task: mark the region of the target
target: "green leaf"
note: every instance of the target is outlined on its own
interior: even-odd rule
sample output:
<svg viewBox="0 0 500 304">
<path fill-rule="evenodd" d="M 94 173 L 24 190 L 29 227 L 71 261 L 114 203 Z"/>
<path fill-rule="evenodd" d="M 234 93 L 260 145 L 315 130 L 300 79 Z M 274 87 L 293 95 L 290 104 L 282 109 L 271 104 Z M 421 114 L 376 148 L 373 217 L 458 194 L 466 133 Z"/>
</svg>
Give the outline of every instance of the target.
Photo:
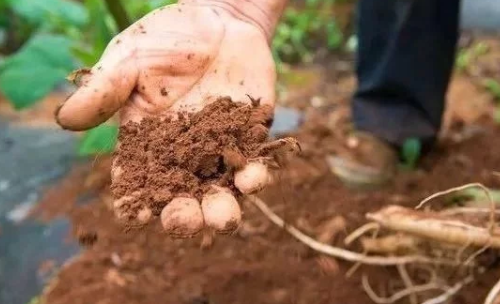
<svg viewBox="0 0 500 304">
<path fill-rule="evenodd" d="M 88 22 L 88 16 L 86 11 L 81 3 L 75 1 L 61 0 L 7 0 L 10 6 L 15 13 L 28 21 L 36 24 L 49 23 L 54 19 L 58 19 L 63 20 L 68 23 L 75 26 L 82 26 Z"/>
<path fill-rule="evenodd" d="M 487 43 L 482 42 L 480 42 L 476 44 L 473 49 L 474 53 L 475 56 L 477 57 L 485 54 L 488 53 L 488 52 L 490 48 Z"/>
<path fill-rule="evenodd" d="M 332 21 L 328 23 L 326 27 L 327 41 L 327 45 L 329 49 L 336 49 L 340 47 L 342 43 L 343 37 L 343 35 L 336 23 Z"/>
<path fill-rule="evenodd" d="M 496 98 L 494 99 L 500 99 L 500 84 L 497 80 L 490 78 L 488 79 L 486 79 L 484 83 L 485 88 Z"/>
<path fill-rule="evenodd" d="M 83 26 L 89 22 L 89 17 L 87 12 L 84 6 L 80 2 L 68 1 L 59 1 L 61 4 L 59 8 L 59 13 L 63 18 L 65 20 L 74 25 L 79 26 Z"/>
<path fill-rule="evenodd" d="M 464 205 L 471 206 L 476 205 L 474 206 L 478 207 L 482 204 L 486 208 L 489 204 L 488 198 L 483 188 L 475 187 L 477 188 L 468 188 L 449 194 L 446 198 L 447 204 Z M 500 190 L 496 189 L 488 188 L 489 195 L 495 204 L 500 204 Z"/>
<path fill-rule="evenodd" d="M 85 133 L 80 142 L 78 149 L 78 155 L 82 156 L 86 156 L 102 154 L 107 154 L 113 152 L 117 141 L 118 131 L 118 126 L 114 125 L 108 125 L 104 124 L 90 130 Z"/>
<path fill-rule="evenodd" d="M 456 60 L 456 65 L 459 70 L 463 70 L 467 68 L 470 63 L 471 59 L 471 55 L 468 49 L 462 49 L 460 50 L 459 51 Z"/>
<path fill-rule="evenodd" d="M 406 168 L 411 169 L 415 168 L 417 162 L 420 156 L 421 152 L 421 143 L 419 139 L 415 138 L 410 138 L 405 141 L 402 148 L 401 153 L 403 164 Z"/>
<path fill-rule="evenodd" d="M 89 66 L 95 64 L 99 59 L 109 42 L 117 32 L 116 27 L 113 27 L 111 23 L 112 19 L 102 0 L 85 0 L 85 6 L 89 14 L 91 20 L 93 20 L 93 25 L 88 32 L 88 36 L 87 40 L 90 40 L 90 49 L 86 50 L 75 50 L 77 48 L 81 48 L 81 45 L 74 48 L 74 53 L 76 57 L 86 65 Z"/>
<path fill-rule="evenodd" d="M 7 0 L 9 7 L 13 10 L 15 14 L 24 18 L 28 21 L 34 23 L 38 23 L 42 22 L 46 9 L 44 6 L 44 1 L 36 0 Z M 50 0 L 45 2 L 50 2 Z"/>
<path fill-rule="evenodd" d="M 498 106 L 494 111 L 493 115 L 493 119 L 496 124 L 500 124 L 500 109 Z"/>
<path fill-rule="evenodd" d="M 13 104 L 16 109 L 21 109 L 30 106 L 45 96 L 59 83 L 63 81 L 65 77 L 74 67 L 70 52 L 70 42 L 65 37 L 54 35 L 38 35 L 29 40 L 19 52 L 7 58 L 1 67 L 0 80 L 0 89 Z"/>
<path fill-rule="evenodd" d="M 124 1 L 123 3 L 126 7 L 127 11 L 133 19 L 138 19 L 142 17 L 153 10 L 164 6 L 173 4 L 177 3 L 177 0 L 150 0 L 146 1 Z"/>
<path fill-rule="evenodd" d="M 101 54 L 102 53 L 97 53 L 95 49 L 89 50 L 85 48 L 87 47 L 80 45 L 76 45 L 71 48 L 71 50 L 75 57 L 85 66 L 91 66 L 95 64 Z"/>
<path fill-rule="evenodd" d="M 51 92 L 54 86 L 61 82 L 67 74 L 66 72 L 46 65 L 41 65 L 21 64 L 3 72 L 0 78 L 0 88 L 5 95 L 13 104 L 16 110 L 22 109 L 30 106 Z"/>
<path fill-rule="evenodd" d="M 149 1 L 151 8 L 155 9 L 164 6 L 174 4 L 178 2 L 177 0 L 151 0 Z"/>
<path fill-rule="evenodd" d="M 40 303 L 40 299 L 39 296 L 36 296 L 32 298 L 28 303 L 29 304 L 38 304 Z"/>
</svg>

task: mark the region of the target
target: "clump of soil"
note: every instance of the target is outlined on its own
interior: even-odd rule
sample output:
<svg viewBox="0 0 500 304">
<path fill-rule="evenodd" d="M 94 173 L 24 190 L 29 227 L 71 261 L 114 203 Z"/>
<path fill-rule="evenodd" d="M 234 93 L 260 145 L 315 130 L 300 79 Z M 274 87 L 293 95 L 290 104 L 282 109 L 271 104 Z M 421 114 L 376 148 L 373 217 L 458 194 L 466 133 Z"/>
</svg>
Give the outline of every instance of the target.
<svg viewBox="0 0 500 304">
<path fill-rule="evenodd" d="M 92 232 L 82 231 L 76 236 L 78 236 L 78 240 L 81 245 L 86 246 L 91 246 L 97 242 L 98 238 L 98 236 L 96 232 Z"/>
<path fill-rule="evenodd" d="M 119 138 L 121 144 L 116 154 L 116 165 L 120 167 L 120 176 L 113 181 L 112 189 L 114 198 L 129 197 L 119 211 L 129 220 L 135 219 L 139 211 L 147 206 L 157 217 L 163 209 L 176 196 L 191 196 L 201 201 L 203 194 L 207 193 L 215 185 L 232 189 L 237 195 L 239 194 L 233 183 L 233 172 L 246 164 L 247 160 L 261 156 L 267 152 L 265 144 L 268 138 L 268 129 L 272 121 L 273 108 L 252 99 L 252 104 L 236 103 L 229 98 L 221 98 L 197 113 L 181 113 L 176 119 L 168 118 L 161 120 L 157 118 L 146 118 L 139 123 L 131 122 L 121 128 Z"/>
</svg>

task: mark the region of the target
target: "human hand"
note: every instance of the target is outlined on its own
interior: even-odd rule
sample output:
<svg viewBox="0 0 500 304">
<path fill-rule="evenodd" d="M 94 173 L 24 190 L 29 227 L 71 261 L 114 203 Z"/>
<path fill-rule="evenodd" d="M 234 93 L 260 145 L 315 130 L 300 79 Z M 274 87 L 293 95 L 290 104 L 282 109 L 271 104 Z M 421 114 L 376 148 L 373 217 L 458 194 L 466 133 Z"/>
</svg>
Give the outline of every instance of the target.
<svg viewBox="0 0 500 304">
<path fill-rule="evenodd" d="M 273 105 L 275 97 L 275 69 L 269 46 L 269 33 L 250 18 L 241 17 L 217 1 L 191 1 L 161 8 L 152 12 L 115 37 L 109 44 L 100 60 L 91 70 L 81 72 L 80 87 L 56 112 L 57 121 L 63 128 L 76 131 L 92 128 L 106 121 L 116 112 L 120 111 L 120 123 L 124 125 L 131 121 L 138 122 L 147 117 L 164 117 L 173 116 L 180 111 L 198 112 L 220 96 L 229 96 L 232 100 L 250 102 L 249 96 L 260 100 L 261 105 Z M 197 232 L 206 224 L 217 230 L 223 230 L 226 221 L 241 219 L 241 212 L 232 194 L 225 194 L 219 199 L 228 201 L 217 212 L 219 223 L 213 224 L 207 217 L 206 211 L 185 203 L 176 212 L 185 217 L 175 223 L 176 227 L 165 228 L 187 236 Z M 234 181 L 242 193 L 255 192 L 268 182 L 268 177 L 247 166 L 237 173 L 243 182 Z M 146 211 L 138 218 L 143 221 L 149 221 L 151 213 Z M 125 198 L 118 198 L 114 206 L 118 206 Z M 113 184 L 119 178 L 118 174 L 113 174 Z M 121 172 L 115 165 L 112 172 Z"/>
</svg>

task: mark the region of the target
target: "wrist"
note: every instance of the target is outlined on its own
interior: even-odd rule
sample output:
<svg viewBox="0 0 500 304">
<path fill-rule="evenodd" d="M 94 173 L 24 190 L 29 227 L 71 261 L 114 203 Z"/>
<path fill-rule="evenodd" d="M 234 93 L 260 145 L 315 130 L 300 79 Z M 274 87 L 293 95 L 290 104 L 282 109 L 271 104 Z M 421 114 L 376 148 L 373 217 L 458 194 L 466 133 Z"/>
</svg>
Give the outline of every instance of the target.
<svg viewBox="0 0 500 304">
<path fill-rule="evenodd" d="M 209 0 L 179 0 L 180 3 L 203 5 L 222 9 L 236 18 L 254 25 L 261 29 L 267 38 L 268 41 L 271 41 L 277 24 L 286 4 L 289 0 Z"/>
</svg>

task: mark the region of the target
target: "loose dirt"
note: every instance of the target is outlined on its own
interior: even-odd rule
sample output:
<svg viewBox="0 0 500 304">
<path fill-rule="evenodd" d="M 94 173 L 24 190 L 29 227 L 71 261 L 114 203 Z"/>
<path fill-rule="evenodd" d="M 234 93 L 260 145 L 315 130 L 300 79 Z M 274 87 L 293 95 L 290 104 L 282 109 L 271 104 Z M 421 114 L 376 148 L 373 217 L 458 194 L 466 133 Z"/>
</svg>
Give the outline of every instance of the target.
<svg viewBox="0 0 500 304">
<path fill-rule="evenodd" d="M 66 264 L 45 290 L 41 298 L 42 303 L 59 304 L 115 303 L 134 304 L 164 303 L 187 304 L 248 304 L 312 303 L 319 304 L 373 304 L 361 288 L 361 273 L 367 273 L 372 286 L 379 295 L 387 295 L 394 290 L 394 278 L 400 279 L 393 268 L 361 268 L 352 277 L 345 277 L 352 264 L 317 254 L 291 237 L 284 231 L 274 226 L 253 206 L 243 203 L 243 224 L 233 236 L 217 237 L 208 248 L 210 237 L 202 236 L 193 239 L 173 240 L 160 233 L 161 226 L 157 221 L 138 230 L 128 230 L 113 220 L 112 196 L 109 190 L 109 178 L 99 178 L 94 184 L 100 183 L 99 197 L 86 205 L 61 204 L 71 220 L 75 237 L 96 236 L 80 255 Z M 331 244 L 344 247 L 343 240 L 348 234 L 366 222 L 365 215 L 391 203 L 412 208 L 422 199 L 436 192 L 471 182 L 480 182 L 490 187 L 500 188 L 500 180 L 492 172 L 500 169 L 500 156 L 494 147 L 500 145 L 500 128 L 488 119 L 480 121 L 479 115 L 473 117 L 473 122 L 460 118 L 451 103 L 448 108 L 453 114 L 449 121 L 450 127 L 437 146 L 414 171 L 400 171 L 395 182 L 384 189 L 368 192 L 353 191 L 346 188 L 329 171 L 324 157 L 335 151 L 340 129 L 347 126 L 338 124 L 347 120 L 348 101 L 338 97 L 337 90 L 330 95 L 326 86 L 324 96 L 336 96 L 324 99 L 325 105 L 314 109 L 308 104 L 306 124 L 294 136 L 300 141 L 303 153 L 288 164 L 278 177 L 278 183 L 260 195 L 281 217 L 308 234 Z M 453 300 L 452 304 L 473 304 L 482 302 L 486 294 L 500 276 L 500 266 L 491 263 L 490 270 L 465 289 Z M 100 172 L 109 173 L 109 159 L 100 159 L 98 163 L 105 163 Z M 462 98 L 462 94 L 450 92 L 450 101 Z M 56 206 L 51 204 L 51 213 L 57 213 Z M 75 197 L 60 192 L 61 197 Z M 437 209 L 439 201 L 430 204 Z M 86 179 L 82 175 L 80 184 Z M 65 187 L 71 192 L 73 188 Z"/>
<path fill-rule="evenodd" d="M 200 249 L 200 239 L 188 240 L 172 240 L 158 233 L 158 225 L 150 225 L 141 230 L 124 231 L 123 227 L 111 220 L 112 214 L 105 199 L 99 199 L 87 205 L 74 207 L 70 213 L 76 234 L 96 233 L 98 240 L 79 257 L 67 264 L 47 289 L 43 298 L 48 303 L 188 303 L 340 303 L 372 304 L 361 289 L 360 274 L 366 271 L 370 276 L 370 282 L 379 293 L 383 294 L 389 290 L 394 272 L 386 268 L 361 269 L 352 278 L 345 278 L 345 272 L 353 265 L 330 258 L 319 256 L 291 238 L 287 233 L 273 226 L 252 205 L 244 206 L 244 223 L 235 236 L 217 238 L 209 250 Z M 330 243 L 340 245 L 345 235 L 365 222 L 364 214 L 388 204 L 414 206 L 423 198 L 437 191 L 469 182 L 479 181 L 493 187 L 500 187 L 499 179 L 490 173 L 500 166 L 500 157 L 491 147 L 500 144 L 500 128 L 487 123 L 482 134 L 458 143 L 445 140 L 428 156 L 417 171 L 401 172 L 393 185 L 380 191 L 362 193 L 348 190 L 327 170 L 323 157 L 326 151 L 318 148 L 326 145 L 330 136 L 323 126 L 309 127 L 305 130 L 324 130 L 320 132 L 298 132 L 304 153 L 281 174 L 281 182 L 261 195 L 281 216 L 310 234 L 319 237 L 325 224 L 340 216 L 345 219 L 346 226 Z M 476 303 L 481 300 L 500 274 L 496 269 L 466 289 L 453 303 Z"/>
<path fill-rule="evenodd" d="M 132 220 L 136 218 L 139 210 L 148 207 L 156 217 L 161 211 L 174 197 L 183 196 L 195 197 L 200 201 L 205 193 L 209 192 L 213 186 L 227 187 L 239 194 L 233 182 L 233 171 L 240 169 L 250 160 L 265 155 L 264 143 L 268 140 L 268 131 L 273 115 L 273 109 L 254 100 L 252 104 L 234 103 L 228 98 L 221 98 L 198 113 L 190 114 L 180 114 L 177 119 L 169 119 L 147 118 L 139 123 L 130 122 L 121 128 L 119 138 L 121 145 L 115 156 L 120 173 L 114 180 L 112 187 L 113 194 L 117 199 L 126 196 L 134 198 L 125 202 L 120 211 L 125 219 Z"/>
</svg>

